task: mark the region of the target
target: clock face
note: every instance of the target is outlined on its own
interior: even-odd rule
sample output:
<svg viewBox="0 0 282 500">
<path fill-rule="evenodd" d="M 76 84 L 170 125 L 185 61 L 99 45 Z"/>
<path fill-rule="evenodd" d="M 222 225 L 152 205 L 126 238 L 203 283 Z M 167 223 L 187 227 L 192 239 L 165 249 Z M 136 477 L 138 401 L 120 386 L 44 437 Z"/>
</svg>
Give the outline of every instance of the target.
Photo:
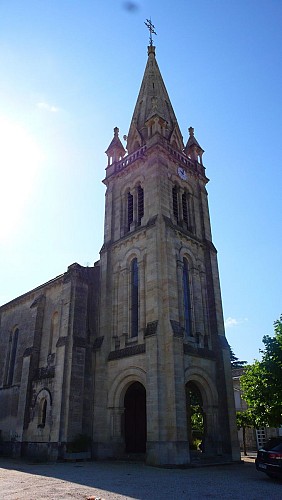
<svg viewBox="0 0 282 500">
<path fill-rule="evenodd" d="M 178 168 L 178 174 L 181 179 L 186 180 L 187 180 L 187 174 L 184 168 L 180 166 Z"/>
</svg>

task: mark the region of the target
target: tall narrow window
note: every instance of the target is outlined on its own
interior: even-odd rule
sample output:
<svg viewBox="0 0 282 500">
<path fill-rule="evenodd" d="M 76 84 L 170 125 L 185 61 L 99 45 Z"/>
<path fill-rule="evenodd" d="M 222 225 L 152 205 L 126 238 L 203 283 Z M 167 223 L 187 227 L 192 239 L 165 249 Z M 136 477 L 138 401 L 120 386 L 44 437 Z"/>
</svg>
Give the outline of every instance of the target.
<svg viewBox="0 0 282 500">
<path fill-rule="evenodd" d="M 188 204 L 187 195 L 188 194 L 184 193 L 182 195 L 182 203 L 183 219 L 184 223 L 188 226 Z"/>
<path fill-rule="evenodd" d="M 179 218 L 178 209 L 178 190 L 176 186 L 174 186 L 172 190 L 173 204 L 173 213 L 177 223 L 178 223 Z"/>
<path fill-rule="evenodd" d="M 9 359 L 8 364 L 7 378 L 6 379 L 7 385 L 12 385 L 13 381 L 15 366 L 17 347 L 19 331 L 17 327 L 10 339 Z"/>
<path fill-rule="evenodd" d="M 47 402 L 46 398 L 43 398 L 40 402 L 39 412 L 38 425 L 39 428 L 44 428 L 46 423 L 47 409 Z"/>
<path fill-rule="evenodd" d="M 58 335 L 58 312 L 55 312 L 52 317 L 51 320 L 51 324 L 49 341 L 49 345 L 48 354 L 52 354 L 52 350 L 54 341 L 54 338 L 56 342 Z"/>
<path fill-rule="evenodd" d="M 138 259 L 134 258 L 131 264 L 131 336 L 134 337 L 138 336 L 138 265 L 137 260 Z"/>
<path fill-rule="evenodd" d="M 189 276 L 188 263 L 187 259 L 184 259 L 183 264 L 183 289 L 184 311 L 184 325 L 186 336 L 190 336 L 191 334 L 191 310 L 190 297 Z"/>
<path fill-rule="evenodd" d="M 127 221 L 128 231 L 130 231 L 130 226 L 133 221 L 133 195 L 129 192 L 128 191 L 127 208 Z"/>
<path fill-rule="evenodd" d="M 141 186 L 139 185 L 137 190 L 138 198 L 138 216 L 137 220 L 138 222 L 138 226 L 142 225 L 141 224 L 142 217 L 144 216 L 144 192 Z"/>
</svg>

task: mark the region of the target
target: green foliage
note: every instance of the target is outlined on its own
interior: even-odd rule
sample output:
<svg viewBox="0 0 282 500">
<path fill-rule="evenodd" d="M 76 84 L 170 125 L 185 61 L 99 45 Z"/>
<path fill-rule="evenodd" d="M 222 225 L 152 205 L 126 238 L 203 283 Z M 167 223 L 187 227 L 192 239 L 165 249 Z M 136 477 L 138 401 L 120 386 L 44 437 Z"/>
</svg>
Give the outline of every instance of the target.
<svg viewBox="0 0 282 500">
<path fill-rule="evenodd" d="M 202 438 L 193 438 L 192 444 L 190 444 L 190 449 L 193 450 L 199 450 L 200 448 L 200 446 L 202 442 Z"/>
<path fill-rule="evenodd" d="M 193 431 L 197 431 L 203 434 L 204 430 L 204 426 L 202 410 L 200 406 L 201 405 L 195 405 L 191 406 L 191 423 L 192 429 Z"/>
<path fill-rule="evenodd" d="M 236 357 L 231 347 L 229 347 L 230 353 L 230 359 L 232 368 L 240 368 L 244 367 L 247 363 L 247 361 L 240 361 L 238 357 Z"/>
<path fill-rule="evenodd" d="M 279 427 L 282 423 L 282 314 L 279 320 L 275 321 L 274 326 L 274 337 L 264 336 L 263 339 L 264 349 L 260 351 L 262 354 L 262 361 L 255 360 L 253 364 L 246 367 L 240 380 L 243 393 L 242 397 L 247 402 L 249 410 L 257 427 L 262 426 Z"/>
<path fill-rule="evenodd" d="M 247 411 L 240 411 L 236 412 L 236 418 L 237 426 L 238 430 L 242 428 L 244 429 L 250 427 L 254 427 L 255 425 L 254 419 L 252 414 L 250 410 L 245 410 Z"/>
</svg>

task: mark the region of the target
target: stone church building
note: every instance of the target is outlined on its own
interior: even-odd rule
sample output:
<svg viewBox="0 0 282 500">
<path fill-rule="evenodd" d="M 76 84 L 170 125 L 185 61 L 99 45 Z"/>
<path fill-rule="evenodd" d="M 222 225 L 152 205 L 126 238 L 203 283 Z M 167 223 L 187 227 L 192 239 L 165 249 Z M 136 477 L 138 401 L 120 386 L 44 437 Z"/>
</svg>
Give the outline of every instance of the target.
<svg viewBox="0 0 282 500">
<path fill-rule="evenodd" d="M 197 406 L 202 418 L 202 453 L 212 459 L 239 460 L 239 454 L 230 363 L 229 347 L 225 337 L 216 250 L 212 241 L 206 186 L 208 182 L 202 160 L 203 151 L 190 126 L 188 140 L 185 144 L 156 60 L 155 47 L 150 44 L 144 75 L 126 140 L 126 150 L 121 141 L 117 127 L 106 153 L 108 159 L 104 183 L 106 187 L 104 237 L 99 260 L 93 267 L 83 267 L 76 263 L 69 266 L 65 273 L 0 307 L 0 449 L 2 453 L 17 456 L 45 457 L 52 460 L 64 457 L 72 442 L 80 435 L 87 436 L 89 449 L 93 459 L 120 458 L 142 453 L 149 465 L 185 465 L 191 462 L 193 443 L 192 409 Z"/>
</svg>

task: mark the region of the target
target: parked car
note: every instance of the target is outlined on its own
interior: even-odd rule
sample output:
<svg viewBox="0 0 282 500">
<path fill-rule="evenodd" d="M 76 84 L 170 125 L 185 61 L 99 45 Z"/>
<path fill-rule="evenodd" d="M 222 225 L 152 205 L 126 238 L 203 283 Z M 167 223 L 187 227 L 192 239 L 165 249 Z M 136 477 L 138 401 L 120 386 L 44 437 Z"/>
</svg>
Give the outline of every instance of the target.
<svg viewBox="0 0 282 500">
<path fill-rule="evenodd" d="M 272 438 L 268 441 L 265 444 L 257 453 L 257 457 L 255 463 L 257 471 L 263 472 L 270 477 L 282 478 L 282 437 L 278 437 Z"/>
</svg>

